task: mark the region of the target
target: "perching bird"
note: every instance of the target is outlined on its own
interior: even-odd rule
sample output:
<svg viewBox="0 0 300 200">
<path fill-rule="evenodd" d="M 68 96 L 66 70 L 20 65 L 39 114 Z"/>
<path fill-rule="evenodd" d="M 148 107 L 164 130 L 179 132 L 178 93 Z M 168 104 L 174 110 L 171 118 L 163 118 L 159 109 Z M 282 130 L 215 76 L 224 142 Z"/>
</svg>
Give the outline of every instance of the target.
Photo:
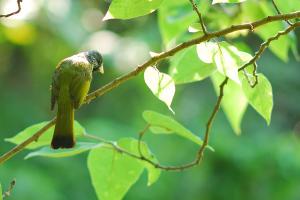
<svg viewBox="0 0 300 200">
<path fill-rule="evenodd" d="M 52 140 L 51 145 L 53 149 L 64 148 L 71 148 L 75 146 L 75 141 L 73 129 L 74 113 L 74 109 L 79 108 L 84 101 L 87 94 L 89 90 L 92 79 L 92 72 L 97 71 L 103 73 L 102 57 L 100 53 L 96 51 L 92 50 L 93 51 L 82 52 L 67 58 L 61 61 L 57 66 L 52 78 L 51 93 L 51 110 L 53 110 L 56 102 L 58 106 L 57 111 L 57 115 L 55 128 L 54 133 Z"/>
</svg>

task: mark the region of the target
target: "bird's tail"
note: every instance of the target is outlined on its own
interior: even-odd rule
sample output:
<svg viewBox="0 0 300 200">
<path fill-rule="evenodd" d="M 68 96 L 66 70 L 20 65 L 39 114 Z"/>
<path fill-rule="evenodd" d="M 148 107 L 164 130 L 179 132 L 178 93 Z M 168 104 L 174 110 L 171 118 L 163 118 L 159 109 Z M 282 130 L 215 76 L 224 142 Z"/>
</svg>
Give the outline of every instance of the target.
<svg viewBox="0 0 300 200">
<path fill-rule="evenodd" d="M 59 92 L 57 104 L 58 104 L 58 108 L 56 122 L 54 133 L 52 140 L 51 145 L 53 149 L 64 148 L 70 148 L 74 147 L 75 143 L 74 135 L 73 131 L 74 111 L 73 103 L 71 99 L 68 86 L 64 86 L 66 87 L 61 87 Z"/>
</svg>

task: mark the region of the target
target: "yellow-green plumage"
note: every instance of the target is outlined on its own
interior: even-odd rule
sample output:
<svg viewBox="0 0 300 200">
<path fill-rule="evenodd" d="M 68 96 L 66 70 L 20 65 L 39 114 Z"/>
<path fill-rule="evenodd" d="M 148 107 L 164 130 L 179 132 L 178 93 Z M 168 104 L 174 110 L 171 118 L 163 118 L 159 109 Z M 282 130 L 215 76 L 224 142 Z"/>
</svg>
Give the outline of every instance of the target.
<svg viewBox="0 0 300 200">
<path fill-rule="evenodd" d="M 99 67 L 97 63 L 95 64 L 93 60 L 87 58 L 87 52 L 84 52 L 65 59 L 59 63 L 55 71 L 52 79 L 51 96 L 51 108 L 53 111 L 55 103 L 57 103 L 57 116 L 55 128 L 54 133 L 51 144 L 52 148 L 56 149 L 59 148 L 72 148 L 75 144 L 73 125 L 74 117 L 74 110 L 80 107 L 84 100 L 89 90 L 92 77 L 92 73 L 95 67 Z M 100 55 L 101 61 L 102 65 L 102 59 Z"/>
</svg>

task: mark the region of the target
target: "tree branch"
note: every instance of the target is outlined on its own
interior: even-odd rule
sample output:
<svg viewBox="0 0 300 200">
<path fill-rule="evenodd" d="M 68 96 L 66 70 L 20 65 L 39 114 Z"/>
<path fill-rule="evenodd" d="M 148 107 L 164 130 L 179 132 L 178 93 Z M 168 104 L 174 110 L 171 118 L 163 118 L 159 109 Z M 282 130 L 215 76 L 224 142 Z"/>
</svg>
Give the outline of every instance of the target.
<svg viewBox="0 0 300 200">
<path fill-rule="evenodd" d="M 18 8 L 17 10 L 8 14 L 2 14 L 1 13 L 0 18 L 5 17 L 9 17 L 13 15 L 18 14 L 21 10 L 21 4 L 22 0 L 17 0 L 17 4 Z"/>
<path fill-rule="evenodd" d="M 98 97 L 110 91 L 124 83 L 133 78 L 142 72 L 148 67 L 154 64 L 175 54 L 180 51 L 189 47 L 211 39 L 226 35 L 233 32 L 246 29 L 253 30 L 258 27 L 272 22 L 277 21 L 292 19 L 300 17 L 300 11 L 291 13 L 276 15 L 267 17 L 260 20 L 249 23 L 237 25 L 234 25 L 228 28 L 222 30 L 209 33 L 201 37 L 184 42 L 166 52 L 163 52 L 153 57 L 132 71 L 120 77 L 119 77 L 88 95 L 84 103 L 88 103 Z M 46 125 L 22 143 L 18 145 L 0 157 L 0 164 L 2 164 L 6 161 L 25 148 L 27 145 L 36 140 L 48 129 L 55 124 L 55 117 Z M 207 145 L 208 141 L 208 137 L 211 125 L 216 114 L 219 107 L 219 101 L 221 101 L 222 97 L 219 97 L 213 113 L 207 124 L 207 129 L 205 133 L 204 142 L 200 149 L 198 153 L 198 159 L 191 163 L 184 165 L 180 167 L 160 167 L 166 170 L 181 170 L 198 164 L 201 159 L 204 150 Z M 269 39 L 268 45 L 262 45 L 264 49 L 261 51 L 264 51 L 271 41 L 279 38 L 280 36 L 285 34 L 284 32 L 288 31 L 287 33 L 299 26 L 300 22 L 294 24 L 282 33 L 278 33 L 279 35 L 274 36 L 274 39 Z M 220 86 L 220 94 L 224 93 L 223 92 L 224 86 L 221 88 Z M 258 59 L 261 53 L 255 55 L 256 59 Z M 154 163 L 153 163 L 155 167 L 159 167 Z M 153 161 L 146 161 L 150 163 Z M 226 84 L 224 79 L 224 85 Z M 252 60 L 248 65 L 251 64 Z M 246 66 L 243 66 L 244 69 Z"/>
<path fill-rule="evenodd" d="M 275 4 L 275 0 L 273 0 L 271 1 L 278 14 L 282 14 L 281 13 L 276 3 Z M 292 23 L 288 20 L 284 20 L 286 21 L 288 25 L 292 26 Z"/>
</svg>

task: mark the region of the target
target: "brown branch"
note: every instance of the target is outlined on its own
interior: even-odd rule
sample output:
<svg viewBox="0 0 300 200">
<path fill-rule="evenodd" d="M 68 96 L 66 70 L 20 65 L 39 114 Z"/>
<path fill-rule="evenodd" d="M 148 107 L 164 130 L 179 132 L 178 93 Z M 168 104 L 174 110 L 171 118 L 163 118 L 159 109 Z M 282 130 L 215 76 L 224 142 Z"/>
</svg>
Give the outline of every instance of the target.
<svg viewBox="0 0 300 200">
<path fill-rule="evenodd" d="M 8 14 L 2 14 L 1 13 L 0 18 L 5 17 L 9 17 L 13 15 L 18 14 L 21 10 L 21 4 L 22 0 L 17 0 L 17 4 L 18 8 L 17 10 Z"/>
<path fill-rule="evenodd" d="M 233 32 L 247 29 L 252 30 L 258 27 L 272 22 L 277 21 L 292 19 L 300 17 L 300 11 L 291 13 L 272 16 L 269 16 L 260 20 L 250 23 L 242 24 L 238 25 L 234 25 L 228 28 L 222 30 L 209 33 L 201 37 L 184 42 L 166 52 L 163 52 L 153 57 L 132 71 L 114 80 L 93 92 L 89 94 L 86 98 L 85 103 L 88 103 L 98 97 L 110 91 L 136 76 L 142 72 L 148 67 L 154 64 L 175 54 L 180 51 L 189 47 L 211 39 L 226 35 Z M 25 148 L 27 145 L 36 140 L 48 129 L 55 124 L 55 117 L 46 125 L 22 143 L 18 145 L 0 157 L 0 164 L 2 164 L 6 161 Z M 170 170 L 175 170 L 183 168 L 187 168 L 195 165 L 194 162 L 184 165 L 181 167 L 166 167 L 163 169 Z M 299 22 L 288 28 L 290 31 L 300 24 Z M 202 155 L 206 145 L 205 142 L 200 149 L 204 149 L 197 155 Z M 204 138 L 208 138 L 208 131 Z M 210 129 L 211 124 L 210 126 L 209 122 L 207 128 Z M 255 55 L 259 57 L 261 55 Z M 212 119 L 213 121 L 214 115 Z"/>
<path fill-rule="evenodd" d="M 271 22 L 278 21 L 300 17 L 300 11 L 292 13 L 272 16 L 269 16 L 260 20 L 250 23 L 235 25 L 232 26 L 219 31 L 209 33 L 201 37 L 194 39 L 188 41 L 180 44 L 169 51 L 163 52 L 153 57 L 147 61 L 143 64 L 139 66 L 134 70 L 116 79 L 95 91 L 89 94 L 86 99 L 87 103 L 96 98 L 108 92 L 122 84 L 127 81 L 133 78 L 150 66 L 177 53 L 178 52 L 189 47 L 211 39 L 226 35 L 233 32 L 241 30 L 252 30 L 258 27 Z"/>
<path fill-rule="evenodd" d="M 200 25 L 201 23 L 202 30 L 205 36 L 207 34 L 207 30 L 203 19 L 202 15 L 194 1 L 195 0 L 189 0 L 192 5 L 193 9 L 197 14 L 199 19 Z"/>
</svg>

